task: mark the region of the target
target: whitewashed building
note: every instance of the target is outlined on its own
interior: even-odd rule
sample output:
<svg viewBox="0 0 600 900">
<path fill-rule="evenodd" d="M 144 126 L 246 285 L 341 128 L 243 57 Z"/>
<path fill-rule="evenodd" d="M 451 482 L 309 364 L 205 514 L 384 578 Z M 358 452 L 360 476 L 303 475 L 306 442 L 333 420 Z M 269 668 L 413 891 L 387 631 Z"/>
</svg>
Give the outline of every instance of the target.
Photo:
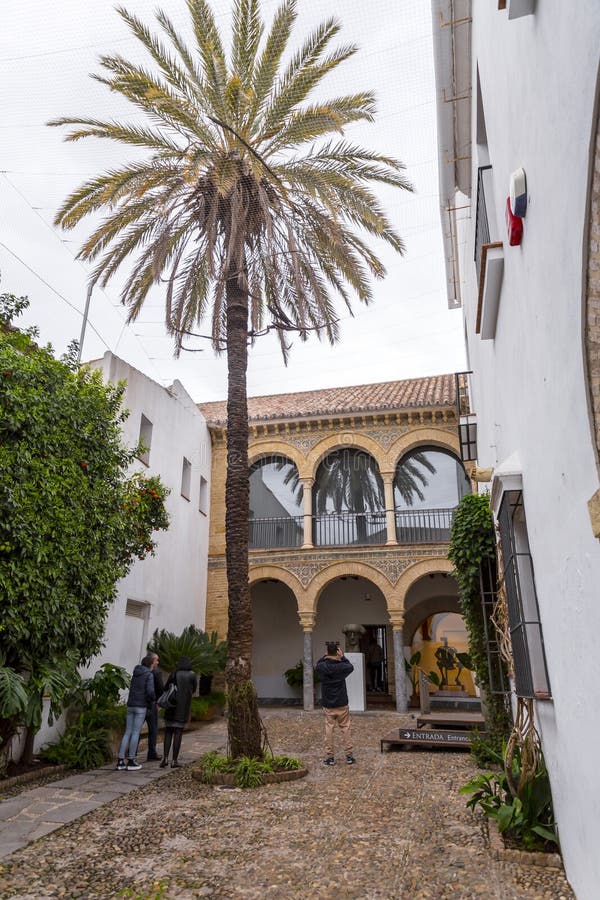
<svg viewBox="0 0 600 900">
<path fill-rule="evenodd" d="M 600 20 L 599 0 L 499 0 L 433 0 L 441 204 L 449 306 L 463 306 L 473 409 L 477 418 L 477 466 L 489 470 L 492 509 L 501 528 L 505 561 L 514 574 L 512 628 L 517 694 L 534 698 L 535 715 L 550 776 L 566 872 L 579 900 L 597 898 L 600 879 L 599 746 L 600 524 L 599 461 L 600 439 L 600 153 L 598 133 Z"/>
<path fill-rule="evenodd" d="M 127 577 L 118 584 L 118 598 L 109 611 L 103 653 L 93 662 L 93 667 L 108 662 L 123 666 L 130 672 L 144 654 L 147 642 L 156 628 L 165 628 L 178 634 L 190 623 L 204 628 L 205 621 L 210 493 L 211 441 L 204 417 L 178 380 L 166 389 L 112 354 L 108 352 L 91 366 L 102 369 L 104 379 L 111 382 L 126 381 L 124 406 L 130 412 L 123 426 L 123 438 L 127 446 L 134 446 L 140 438 L 149 449 L 135 466 L 147 475 L 160 475 L 163 484 L 171 490 L 166 502 L 170 520 L 169 530 L 155 534 L 158 544 L 155 556 L 134 563 Z"/>
</svg>

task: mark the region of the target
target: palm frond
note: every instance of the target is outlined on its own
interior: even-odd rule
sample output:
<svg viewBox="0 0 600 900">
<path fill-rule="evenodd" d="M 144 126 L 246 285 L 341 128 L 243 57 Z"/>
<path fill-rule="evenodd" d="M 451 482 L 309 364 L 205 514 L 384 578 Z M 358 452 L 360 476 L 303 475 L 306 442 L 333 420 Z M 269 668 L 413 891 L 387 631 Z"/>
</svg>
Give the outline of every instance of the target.
<svg viewBox="0 0 600 900">
<path fill-rule="evenodd" d="M 260 120 L 260 115 L 263 105 L 273 89 L 274 83 L 282 56 L 286 48 L 292 28 L 296 18 L 296 0 L 284 0 L 275 13 L 271 29 L 260 57 L 256 63 L 252 82 L 253 100 L 249 107 L 247 125 L 256 125 Z"/>
<path fill-rule="evenodd" d="M 256 58 L 263 30 L 260 14 L 259 0 L 235 0 L 233 10 L 232 66 L 234 71 L 239 78 L 244 89 L 248 90 L 251 87 Z"/>
</svg>

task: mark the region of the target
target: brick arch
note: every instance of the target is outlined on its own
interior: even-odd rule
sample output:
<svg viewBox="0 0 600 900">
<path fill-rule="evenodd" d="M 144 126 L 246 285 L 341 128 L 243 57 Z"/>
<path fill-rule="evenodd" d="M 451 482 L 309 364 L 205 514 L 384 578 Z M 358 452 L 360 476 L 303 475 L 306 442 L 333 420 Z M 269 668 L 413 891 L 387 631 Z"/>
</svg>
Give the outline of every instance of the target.
<svg viewBox="0 0 600 900">
<path fill-rule="evenodd" d="M 249 571 L 249 587 L 264 579 L 274 578 L 283 583 L 290 589 L 296 600 L 299 609 L 302 605 L 302 600 L 305 593 L 303 586 L 297 577 L 292 573 L 281 567 L 273 565 L 263 565 L 255 567 L 251 567 Z"/>
<path fill-rule="evenodd" d="M 411 431 L 399 437 L 391 446 L 385 455 L 385 470 L 395 472 L 398 461 L 408 452 L 421 446 L 432 446 L 450 452 L 460 463 L 460 448 L 458 435 L 451 432 L 433 427 L 422 427 Z"/>
<path fill-rule="evenodd" d="M 312 579 L 306 590 L 306 611 L 310 611 L 316 615 L 318 601 L 325 588 L 333 581 L 343 576 L 357 575 L 369 581 L 381 590 L 388 609 L 397 607 L 395 587 L 383 573 L 369 564 L 352 560 L 345 561 L 341 560 L 324 568 Z"/>
<path fill-rule="evenodd" d="M 404 600 L 410 588 L 426 575 L 442 573 L 451 574 L 453 571 L 453 564 L 447 559 L 443 557 L 438 557 L 430 559 L 423 560 L 407 567 L 401 575 L 396 584 L 396 590 L 402 598 L 402 605 L 404 605 Z"/>
<path fill-rule="evenodd" d="M 590 180 L 587 201 L 587 234 L 584 245 L 584 274 L 583 323 L 588 402 L 590 413 L 590 423 L 597 465 L 600 473 L 600 279 L 599 275 L 600 263 L 600 72 L 596 89 L 596 108 L 592 123 L 590 171 Z"/>
<path fill-rule="evenodd" d="M 248 460 L 249 466 L 263 458 L 271 456 L 279 456 L 286 457 L 295 464 L 299 472 L 305 464 L 305 457 L 296 447 L 281 440 L 269 440 L 259 443 L 252 443 L 249 449 L 249 455 Z"/>
<path fill-rule="evenodd" d="M 363 450 L 375 459 L 381 472 L 383 468 L 382 464 L 385 458 L 382 448 L 375 440 L 364 434 L 340 431 L 340 433 L 328 436 L 318 443 L 307 456 L 304 465 L 304 470 L 300 473 L 301 477 L 309 477 L 314 479 L 319 465 L 330 452 L 341 449 L 347 448 Z"/>
</svg>

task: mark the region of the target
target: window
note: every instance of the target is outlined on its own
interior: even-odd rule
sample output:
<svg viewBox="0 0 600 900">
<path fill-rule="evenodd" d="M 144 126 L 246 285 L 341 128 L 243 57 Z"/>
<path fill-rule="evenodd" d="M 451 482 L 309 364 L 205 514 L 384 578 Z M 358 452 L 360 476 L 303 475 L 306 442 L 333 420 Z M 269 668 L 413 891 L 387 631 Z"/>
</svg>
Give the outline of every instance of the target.
<svg viewBox="0 0 600 900">
<path fill-rule="evenodd" d="M 191 464 L 184 456 L 182 465 L 181 494 L 186 500 L 190 500 L 191 478 Z"/>
<path fill-rule="evenodd" d="M 517 696 L 525 698 L 546 699 L 551 697 L 540 618 L 534 579 L 533 563 L 529 546 L 522 490 L 510 490 L 503 493 L 498 516 L 504 565 L 504 576 L 509 616 L 515 675 L 515 687 Z"/>
<path fill-rule="evenodd" d="M 199 507 L 199 511 L 205 515 L 208 513 L 208 505 L 209 501 L 208 494 L 208 484 L 207 480 L 202 475 L 200 478 Z"/>
<path fill-rule="evenodd" d="M 138 457 L 140 461 L 147 466 L 149 465 L 153 426 L 151 422 L 147 419 L 145 415 L 141 414 L 140 428 L 139 433 L 139 442 L 143 445 L 143 449 Z"/>
<path fill-rule="evenodd" d="M 315 545 L 326 546 L 357 544 L 385 544 L 387 538 L 384 489 L 377 462 L 369 453 L 353 448 L 343 448 L 332 452 L 320 463 L 316 476 L 313 497 L 314 529 L 313 537 Z"/>
<path fill-rule="evenodd" d="M 460 461 L 449 452 L 432 447 L 422 446 L 411 451 L 398 461 L 394 481 L 394 499 L 397 540 L 401 543 L 444 542 L 449 540 L 451 526 L 456 508 L 464 495 L 470 492 L 470 482 Z"/>
<path fill-rule="evenodd" d="M 126 603 L 125 620 L 123 624 L 123 647 L 127 648 L 128 655 L 130 655 L 128 665 L 136 665 L 144 655 L 148 637 L 148 626 L 150 611 L 149 603 L 129 598 Z"/>
</svg>

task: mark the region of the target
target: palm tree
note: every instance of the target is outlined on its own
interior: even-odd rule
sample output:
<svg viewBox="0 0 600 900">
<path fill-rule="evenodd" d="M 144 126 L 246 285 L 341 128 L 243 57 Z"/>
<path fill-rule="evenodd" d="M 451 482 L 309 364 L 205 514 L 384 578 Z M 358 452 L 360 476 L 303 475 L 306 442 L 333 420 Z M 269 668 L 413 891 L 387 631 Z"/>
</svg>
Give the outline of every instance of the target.
<svg viewBox="0 0 600 900">
<path fill-rule="evenodd" d="M 342 26 L 333 18 L 322 23 L 291 56 L 284 57 L 296 14 L 296 0 L 283 0 L 266 35 L 257 0 L 234 0 L 231 51 L 228 57 L 207 0 L 187 0 L 194 44 L 190 50 L 164 11 L 156 12 L 161 38 L 122 8 L 118 12 L 147 51 L 153 67 L 134 64 L 118 55 L 101 57 L 103 73 L 94 77 L 130 102 L 144 115 L 144 123 L 66 117 L 50 124 L 72 126 L 67 141 L 93 136 L 137 148 L 136 160 L 90 179 L 66 199 L 55 221 L 70 230 L 89 214 L 108 213 L 81 248 L 79 257 L 95 263 L 91 280 L 105 285 L 129 257 L 136 256 L 121 295 L 132 322 L 137 317 L 153 285 L 165 284 L 166 327 L 180 352 L 186 338 L 206 317 L 211 319 L 211 338 L 215 351 L 228 353 L 228 451 L 226 493 L 226 556 L 229 612 L 227 669 L 230 755 L 261 756 L 263 736 L 251 679 L 252 616 L 248 584 L 247 354 L 249 341 L 270 329 L 278 334 L 284 358 L 287 352 L 286 331 L 292 329 L 305 341 L 312 330 L 334 342 L 338 336 L 333 295 L 338 294 L 349 309 L 352 291 L 366 304 L 372 299 L 370 276 L 381 279 L 386 271 L 367 241 L 370 236 L 381 238 L 401 254 L 404 246 L 371 190 L 376 182 L 410 190 L 400 161 L 362 148 L 344 138 L 344 127 L 359 120 L 374 121 L 375 101 L 370 91 L 337 97 L 327 102 L 304 102 L 325 76 L 356 52 L 355 45 L 327 49 Z"/>
</svg>

